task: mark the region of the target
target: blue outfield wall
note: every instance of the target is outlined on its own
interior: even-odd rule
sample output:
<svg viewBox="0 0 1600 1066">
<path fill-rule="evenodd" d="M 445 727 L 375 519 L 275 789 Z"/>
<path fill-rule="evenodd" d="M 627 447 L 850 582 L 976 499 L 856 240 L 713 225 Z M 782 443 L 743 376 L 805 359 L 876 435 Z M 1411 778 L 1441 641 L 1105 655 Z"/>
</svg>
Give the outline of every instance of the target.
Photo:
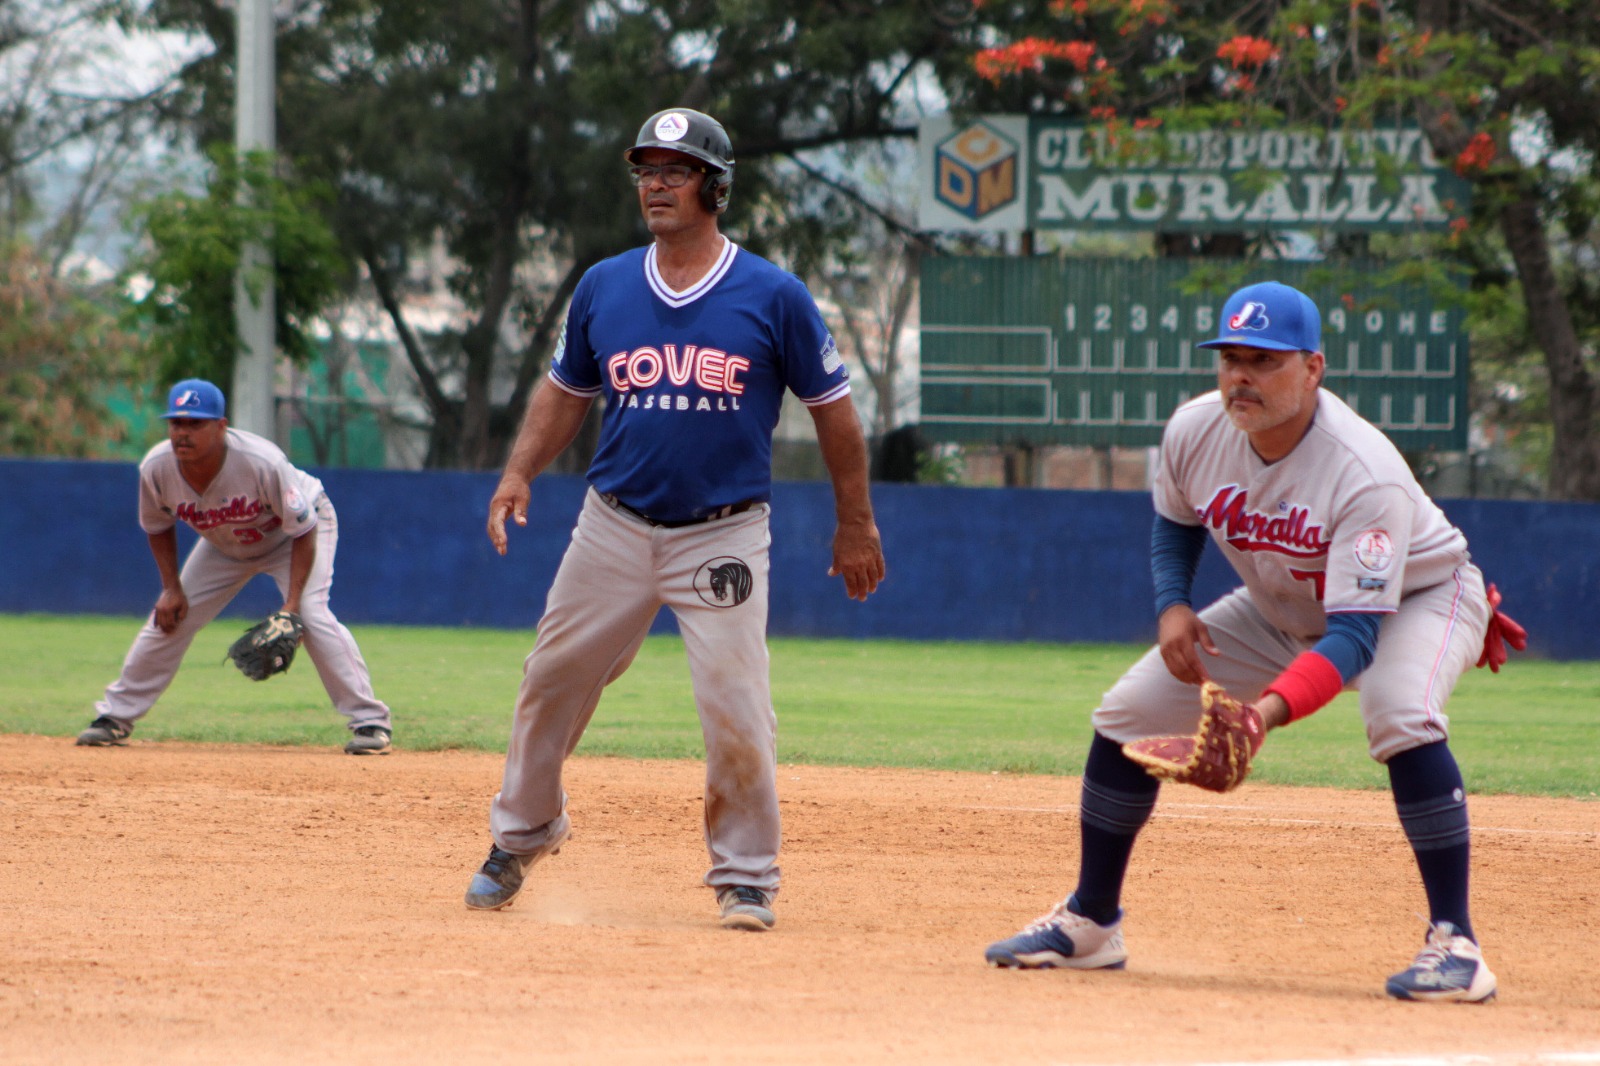
<svg viewBox="0 0 1600 1066">
<path fill-rule="evenodd" d="M 1148 557 L 1151 510 L 1147 493 L 988 489 L 875 484 L 873 497 L 888 559 L 889 579 L 865 605 L 845 598 L 841 580 L 826 577 L 833 526 L 832 489 L 825 483 L 779 483 L 774 494 L 771 633 L 778 635 L 1013 641 L 1148 641 L 1154 637 Z M 498 478 L 490 473 L 318 469 L 336 506 L 341 526 L 333 605 L 346 622 L 534 628 L 586 486 L 580 477 L 547 477 L 536 480 L 527 528 L 510 527 L 510 554 L 499 558 L 484 534 L 486 506 Z M 159 582 L 136 517 L 136 465 L 84 461 L 0 460 L 0 612 L 144 614 L 154 602 Z M 1475 560 L 1505 593 L 1507 611 L 1530 629 L 1531 652 L 1555 659 L 1600 659 L 1600 627 L 1587 623 L 1600 612 L 1600 504 L 1447 499 L 1441 504 L 1470 539 Z M 280 604 L 269 579 L 257 578 L 223 616 L 257 618 Z M 1236 584 L 1217 551 L 1207 550 L 1197 582 L 1197 602 L 1205 602 Z M 656 631 L 675 631 L 670 612 L 662 612 Z M 180 548 L 186 552 L 194 537 L 180 526 Z"/>
</svg>

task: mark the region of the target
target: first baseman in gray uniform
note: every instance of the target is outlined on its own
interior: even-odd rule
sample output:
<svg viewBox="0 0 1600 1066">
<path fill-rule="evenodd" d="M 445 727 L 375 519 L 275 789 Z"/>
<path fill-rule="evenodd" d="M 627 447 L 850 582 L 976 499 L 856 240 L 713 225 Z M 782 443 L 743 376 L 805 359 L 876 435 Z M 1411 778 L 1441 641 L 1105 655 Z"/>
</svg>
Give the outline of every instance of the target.
<svg viewBox="0 0 1600 1066">
<path fill-rule="evenodd" d="M 1223 304 L 1218 337 L 1200 346 L 1218 351 L 1218 388 L 1181 405 L 1164 428 L 1153 494 L 1156 515 L 1151 544 L 1159 642 L 1112 687 L 1096 710 L 1080 801 L 1081 862 L 1075 892 L 1046 916 L 986 951 L 991 965 L 1020 968 L 1121 968 L 1125 961 L 1120 898 L 1135 839 L 1155 808 L 1160 782 L 1122 750 L 1142 738 L 1191 735 L 1201 712 L 1194 686 L 1210 680 L 1255 707 L 1267 728 L 1282 726 L 1316 711 L 1346 689 L 1358 689 L 1371 757 L 1386 765 L 1401 826 L 1412 848 L 1430 912 L 1425 946 L 1408 968 L 1386 980 L 1387 994 L 1409 1000 L 1483 1002 L 1496 994 L 1496 980 L 1478 946 L 1469 911 L 1469 827 L 1464 780 L 1448 744 L 1447 700 L 1460 675 L 1475 663 L 1499 668 L 1506 643 L 1522 647 L 1522 630 L 1497 610 L 1498 596 L 1470 559 L 1466 538 L 1423 491 L 1392 441 L 1321 384 L 1326 370 L 1318 308 L 1308 296 L 1280 282 L 1242 287 Z M 1215 543 L 1242 580 L 1242 587 L 1197 611 L 1189 599 L 1196 567 L 1207 544 Z"/>
<path fill-rule="evenodd" d="M 676 614 L 686 647 L 706 748 L 705 833 L 711 864 L 704 881 L 717 893 L 723 926 L 760 932 L 774 925 L 771 899 L 778 887 L 779 816 L 776 789 L 776 717 L 770 698 L 766 638 L 772 433 L 786 389 L 808 407 L 834 488 L 837 520 L 831 572 L 843 577 L 848 595 L 864 600 L 884 577 L 884 562 L 868 492 L 865 442 L 849 394 L 847 370 L 810 295 L 799 279 L 735 245 L 718 231 L 733 179 L 732 147 L 721 125 L 701 112 L 671 108 L 648 119 L 626 156 L 638 203 L 654 242 L 593 266 L 578 283 L 549 375 L 534 394 L 489 509 L 488 536 L 498 552 L 506 552 L 506 519 L 525 525 L 530 481 L 571 441 L 597 396 L 606 399 L 600 442 L 588 475 L 592 486 L 552 586 L 534 649 L 526 661 L 501 788 L 489 812 L 494 846 L 465 893 L 468 907 L 493 911 L 513 901 L 531 864 L 560 849 L 570 830 L 561 770 L 595 711 L 603 688 L 629 666 L 663 604 Z"/>
<path fill-rule="evenodd" d="M 172 387 L 165 415 L 169 439 L 153 447 L 140 464 L 139 513 L 162 583 L 160 597 L 129 651 L 120 674 L 96 704 L 97 718 L 76 739 L 80 746 L 120 746 L 172 681 L 193 639 L 256 574 L 270 574 L 283 596 L 283 609 L 299 615 L 305 627 L 302 642 L 336 708 L 346 717 L 352 734 L 344 749 L 349 754 L 387 754 L 392 732 L 389 708 L 375 697 L 367 668 L 351 632 L 332 614 L 329 603 L 338 533 L 336 512 L 319 480 L 293 466 L 281 450 L 263 437 L 228 427 L 223 393 L 212 383 L 191 378 Z M 185 521 L 201 535 L 179 573 L 176 522 Z"/>
</svg>

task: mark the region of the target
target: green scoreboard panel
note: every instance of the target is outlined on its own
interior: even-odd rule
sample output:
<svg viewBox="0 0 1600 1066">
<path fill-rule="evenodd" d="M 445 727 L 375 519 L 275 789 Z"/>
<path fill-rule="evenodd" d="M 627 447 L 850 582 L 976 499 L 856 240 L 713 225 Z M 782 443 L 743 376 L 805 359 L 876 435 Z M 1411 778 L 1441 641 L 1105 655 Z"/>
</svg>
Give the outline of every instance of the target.
<svg viewBox="0 0 1600 1066">
<path fill-rule="evenodd" d="M 1201 269 L 1216 274 L 1216 263 L 1175 260 L 1102 260 L 1035 258 L 944 257 L 924 259 L 921 274 L 921 427 L 931 440 L 1137 446 L 1156 445 L 1167 417 L 1183 401 L 1216 387 L 1214 352 L 1194 346 L 1217 335 L 1216 313 L 1234 284 L 1200 291 L 1190 275 Z M 1262 262 L 1241 281 L 1278 280 L 1302 289 L 1316 301 L 1323 314 L 1323 344 L 1328 368 L 1325 385 L 1406 449 L 1466 447 L 1468 355 L 1463 309 L 1434 301 L 1424 289 L 1339 287 L 1316 279 L 1332 276 L 1324 263 Z M 1362 277 L 1357 267 L 1343 275 Z"/>
</svg>

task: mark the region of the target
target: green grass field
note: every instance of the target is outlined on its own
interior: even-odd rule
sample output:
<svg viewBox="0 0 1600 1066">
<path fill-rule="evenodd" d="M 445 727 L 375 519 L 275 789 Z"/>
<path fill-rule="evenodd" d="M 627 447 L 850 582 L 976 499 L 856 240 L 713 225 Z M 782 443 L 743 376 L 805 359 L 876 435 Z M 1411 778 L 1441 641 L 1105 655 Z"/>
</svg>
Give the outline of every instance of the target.
<svg viewBox="0 0 1600 1066">
<path fill-rule="evenodd" d="M 1102 693 L 1144 649 L 1120 644 L 1038 644 L 775 639 L 771 641 L 774 699 L 779 715 L 780 758 L 783 762 L 1064 774 L 1080 773 L 1089 735 L 1088 716 Z M 1516 659 L 1498 675 L 1476 669 L 1463 679 L 1449 708 L 1455 750 L 1473 791 L 1595 798 L 1600 794 L 1600 663 Z M 503 750 L 523 657 L 531 646 L 532 632 L 387 626 L 354 627 L 381 697 L 393 707 L 399 748 Z M 261 683 L 248 682 L 225 659 L 225 648 L 247 624 L 223 619 L 201 632 L 174 684 L 134 734 L 141 739 L 338 746 L 345 737 L 343 721 L 331 708 L 308 658 L 302 654 L 289 674 Z M 91 616 L 0 615 L 0 732 L 71 736 L 89 722 L 93 702 L 116 673 L 140 619 Z M 580 752 L 641 757 L 696 757 L 703 752 L 681 640 L 652 636 L 631 669 L 607 691 Z M 1309 719 L 1272 735 L 1256 769 L 1257 780 L 1283 784 L 1386 789 L 1386 774 L 1368 758 L 1354 695 L 1345 695 Z"/>
</svg>

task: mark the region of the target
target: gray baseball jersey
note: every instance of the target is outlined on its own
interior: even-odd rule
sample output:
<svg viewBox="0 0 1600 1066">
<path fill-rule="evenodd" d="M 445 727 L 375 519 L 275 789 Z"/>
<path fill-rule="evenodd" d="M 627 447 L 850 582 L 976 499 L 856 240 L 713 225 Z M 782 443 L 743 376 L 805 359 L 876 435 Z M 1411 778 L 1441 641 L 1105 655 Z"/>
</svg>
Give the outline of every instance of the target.
<svg viewBox="0 0 1600 1066">
<path fill-rule="evenodd" d="M 184 562 L 180 578 L 189 611 L 171 633 L 164 633 L 148 618 L 127 654 L 121 673 L 96 704 L 96 713 L 132 723 L 145 715 L 170 684 L 195 637 L 257 573 L 270 575 L 283 595 L 287 590 L 293 541 L 303 534 L 317 536 L 317 556 L 300 597 L 300 615 L 306 628 L 301 642 L 336 708 L 346 717 L 351 731 L 371 724 L 391 728 L 389 708 L 375 696 L 366 664 L 351 633 L 332 613 L 329 603 L 338 538 L 338 516 L 319 479 L 293 466 L 278 446 L 252 433 L 228 428 L 225 463 L 203 492 L 198 492 L 183 478 L 169 441 L 150 449 L 140 466 L 139 523 L 148 535 L 164 533 L 181 521 L 195 529 L 201 538 Z"/>
<path fill-rule="evenodd" d="M 258 435 L 231 428 L 226 431 L 227 453 L 222 467 L 202 494 L 194 490 L 183 477 L 169 441 L 156 444 L 140 464 L 139 521 L 146 533 L 155 534 L 171 529 L 178 521 L 186 522 L 222 554 L 237 561 L 263 558 L 312 528 L 318 522 L 312 504 L 324 492 L 320 480 L 293 466 L 281 449 Z"/>
<path fill-rule="evenodd" d="M 1218 392 L 1206 393 L 1177 409 L 1164 432 L 1153 495 L 1157 513 L 1180 524 L 1205 526 L 1245 586 L 1199 612 L 1222 656 L 1204 658 L 1211 677 L 1241 699 L 1255 699 L 1295 657 L 1325 633 L 1327 613 L 1351 611 L 1386 613 L 1373 663 L 1351 685 L 1359 689 L 1371 751 L 1378 760 L 1448 736 L 1443 706 L 1461 673 L 1476 661 L 1490 615 L 1480 574 L 1470 561 L 1465 538 L 1425 494 L 1391 441 L 1332 394 L 1323 389 L 1311 428 L 1288 456 L 1269 464 L 1254 453 L 1247 435 L 1229 421 Z M 1097 730 L 1117 741 L 1192 730 L 1200 710 L 1195 690 L 1172 677 L 1154 648 L 1113 687 L 1094 716 Z"/>
<path fill-rule="evenodd" d="M 1156 512 L 1180 524 L 1205 526 L 1269 623 L 1301 639 L 1319 638 L 1325 630 L 1325 614 L 1346 611 L 1394 612 L 1405 594 L 1440 584 L 1469 559 L 1465 538 L 1425 494 L 1392 442 L 1330 392 L 1320 389 L 1314 422 L 1294 450 L 1277 462 L 1267 464 L 1252 450 L 1248 437 L 1230 422 L 1218 392 L 1207 393 L 1179 407 L 1165 429 L 1153 493 Z"/>
</svg>

